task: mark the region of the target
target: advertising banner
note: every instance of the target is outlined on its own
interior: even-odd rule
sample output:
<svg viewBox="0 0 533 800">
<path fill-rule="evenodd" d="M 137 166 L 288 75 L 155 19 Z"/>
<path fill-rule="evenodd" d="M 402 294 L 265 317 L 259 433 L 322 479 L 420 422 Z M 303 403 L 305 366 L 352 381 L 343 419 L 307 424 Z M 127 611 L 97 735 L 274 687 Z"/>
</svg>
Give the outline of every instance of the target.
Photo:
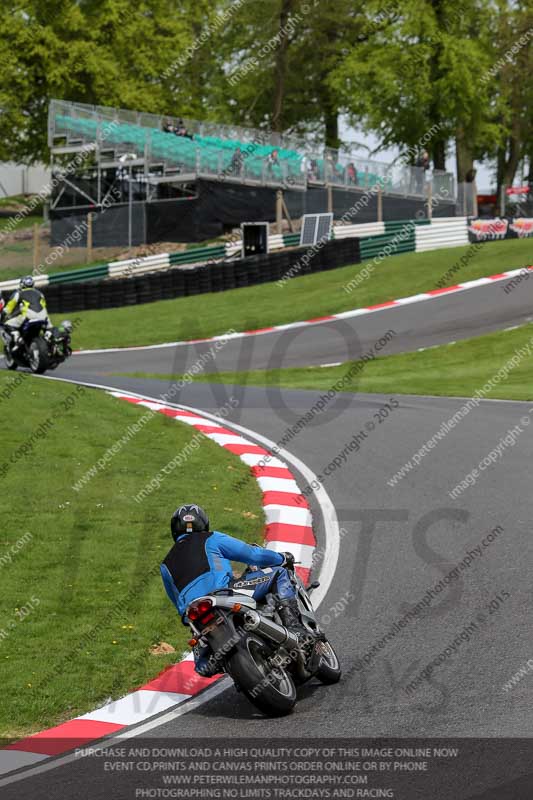
<svg viewBox="0 0 533 800">
<path fill-rule="evenodd" d="M 506 219 L 499 218 L 489 219 L 469 219 L 467 227 L 469 240 L 471 243 L 516 238 L 526 238 L 533 237 L 533 218 L 521 217 Z"/>
</svg>

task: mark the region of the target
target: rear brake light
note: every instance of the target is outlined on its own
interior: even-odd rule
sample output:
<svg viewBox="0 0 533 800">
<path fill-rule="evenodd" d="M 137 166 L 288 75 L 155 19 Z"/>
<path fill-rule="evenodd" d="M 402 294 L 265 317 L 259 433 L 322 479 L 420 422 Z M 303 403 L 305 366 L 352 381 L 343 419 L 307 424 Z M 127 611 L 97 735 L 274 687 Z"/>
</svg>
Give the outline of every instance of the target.
<svg viewBox="0 0 533 800">
<path fill-rule="evenodd" d="M 204 617 L 210 612 L 213 604 L 211 600 L 202 600 L 192 604 L 188 609 L 187 614 L 190 620 L 195 621 Z"/>
</svg>

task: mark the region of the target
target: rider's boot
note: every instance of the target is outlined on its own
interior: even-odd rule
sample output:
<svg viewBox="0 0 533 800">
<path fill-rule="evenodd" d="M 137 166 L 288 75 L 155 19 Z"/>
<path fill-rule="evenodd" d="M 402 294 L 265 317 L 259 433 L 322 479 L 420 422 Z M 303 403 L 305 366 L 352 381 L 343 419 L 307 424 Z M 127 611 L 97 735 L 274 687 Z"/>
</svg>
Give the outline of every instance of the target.
<svg viewBox="0 0 533 800">
<path fill-rule="evenodd" d="M 199 643 L 193 647 L 193 651 L 195 662 L 195 671 L 201 676 L 206 678 L 211 677 L 217 674 L 221 671 L 220 667 L 216 662 L 212 655 L 212 651 L 210 647 Z"/>
<path fill-rule="evenodd" d="M 301 621 L 297 600 L 294 597 L 289 599 L 280 600 L 278 607 L 278 611 L 284 626 L 289 630 L 294 632 L 300 636 L 307 636 L 309 635 L 307 630 Z"/>
</svg>

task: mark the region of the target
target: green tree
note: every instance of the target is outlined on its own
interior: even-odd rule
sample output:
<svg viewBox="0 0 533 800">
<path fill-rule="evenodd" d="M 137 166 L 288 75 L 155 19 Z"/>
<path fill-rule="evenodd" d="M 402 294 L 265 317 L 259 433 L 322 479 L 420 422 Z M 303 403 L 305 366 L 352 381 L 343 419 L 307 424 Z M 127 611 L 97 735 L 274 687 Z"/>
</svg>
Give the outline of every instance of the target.
<svg viewBox="0 0 533 800">
<path fill-rule="evenodd" d="M 256 125 L 268 124 L 275 130 L 287 130 L 300 134 L 315 134 L 318 140 L 334 147 L 339 145 L 338 122 L 340 110 L 338 93 L 329 80 L 331 72 L 338 66 L 350 46 L 375 36 L 376 32 L 389 24 L 388 20 L 377 23 L 368 19 L 362 0 L 326 0 L 248 0 L 234 17 L 221 38 L 220 49 L 228 77 L 226 85 L 219 88 L 217 105 L 220 115 L 228 112 L 237 123 Z"/>
<path fill-rule="evenodd" d="M 223 71 L 210 86 L 210 112 L 220 119 L 225 118 L 241 125 L 268 127 L 274 130 L 288 130 L 298 123 L 292 111 L 290 100 L 294 67 L 294 43 L 301 34 L 300 23 L 300 12 L 301 0 L 246 0 L 232 15 L 214 43 Z"/>
<path fill-rule="evenodd" d="M 519 163 L 529 156 L 530 174 L 533 154 L 533 86 L 531 78 L 533 74 L 533 10 L 530 3 L 518 3 L 510 6 L 506 3 L 500 3 L 498 16 L 494 20 L 493 47 L 491 53 L 493 62 L 490 72 L 490 84 L 495 94 L 494 115 L 499 124 L 499 136 L 490 150 L 496 158 L 496 171 L 498 194 L 502 186 L 512 186 Z"/>
<path fill-rule="evenodd" d="M 210 73 L 214 60 L 208 38 L 197 47 L 198 39 L 213 19 L 218 8 L 217 3 L 198 0 L 140 0 L 133 6 L 126 0 L 4 0 L 0 12 L 2 31 L 0 50 L 0 130 L 3 158 L 28 161 L 47 158 L 46 132 L 48 103 L 52 98 L 180 115 L 200 115 L 205 99 L 205 76 Z M 177 63 L 190 47 L 191 56 Z"/>
<path fill-rule="evenodd" d="M 432 155 L 436 169 L 444 169 L 447 145 L 458 129 L 464 129 L 474 150 L 478 141 L 483 141 L 490 123 L 488 88 L 479 85 L 479 78 L 489 61 L 484 48 L 486 37 L 483 20 L 489 5 L 489 0 L 467 0 L 460 7 L 450 0 L 401 0 L 386 10 L 390 24 L 368 40 L 353 47 L 329 79 L 340 96 L 342 107 L 355 122 L 380 135 L 383 146 L 407 147 L 412 159 L 425 134 L 430 138 L 422 144 Z M 379 5 L 368 5 L 367 12 L 371 18 L 380 19 Z"/>
</svg>

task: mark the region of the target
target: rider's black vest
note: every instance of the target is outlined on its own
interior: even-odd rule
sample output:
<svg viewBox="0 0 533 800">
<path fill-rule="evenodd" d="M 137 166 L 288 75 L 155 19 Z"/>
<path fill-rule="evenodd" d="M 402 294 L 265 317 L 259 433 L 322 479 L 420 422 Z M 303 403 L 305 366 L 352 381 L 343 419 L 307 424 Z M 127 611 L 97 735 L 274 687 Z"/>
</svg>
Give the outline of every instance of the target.
<svg viewBox="0 0 533 800">
<path fill-rule="evenodd" d="M 35 312 L 41 312 L 46 306 L 44 299 L 44 295 L 38 289 L 32 288 L 28 288 L 20 290 L 20 303 L 28 304 L 29 309 Z"/>
<path fill-rule="evenodd" d="M 167 555 L 163 562 L 168 569 L 177 588 L 180 592 L 190 583 L 203 574 L 210 571 L 210 567 L 205 548 L 207 538 L 211 537 L 211 531 L 200 533 L 196 532 L 185 536 L 177 541 Z"/>
</svg>

